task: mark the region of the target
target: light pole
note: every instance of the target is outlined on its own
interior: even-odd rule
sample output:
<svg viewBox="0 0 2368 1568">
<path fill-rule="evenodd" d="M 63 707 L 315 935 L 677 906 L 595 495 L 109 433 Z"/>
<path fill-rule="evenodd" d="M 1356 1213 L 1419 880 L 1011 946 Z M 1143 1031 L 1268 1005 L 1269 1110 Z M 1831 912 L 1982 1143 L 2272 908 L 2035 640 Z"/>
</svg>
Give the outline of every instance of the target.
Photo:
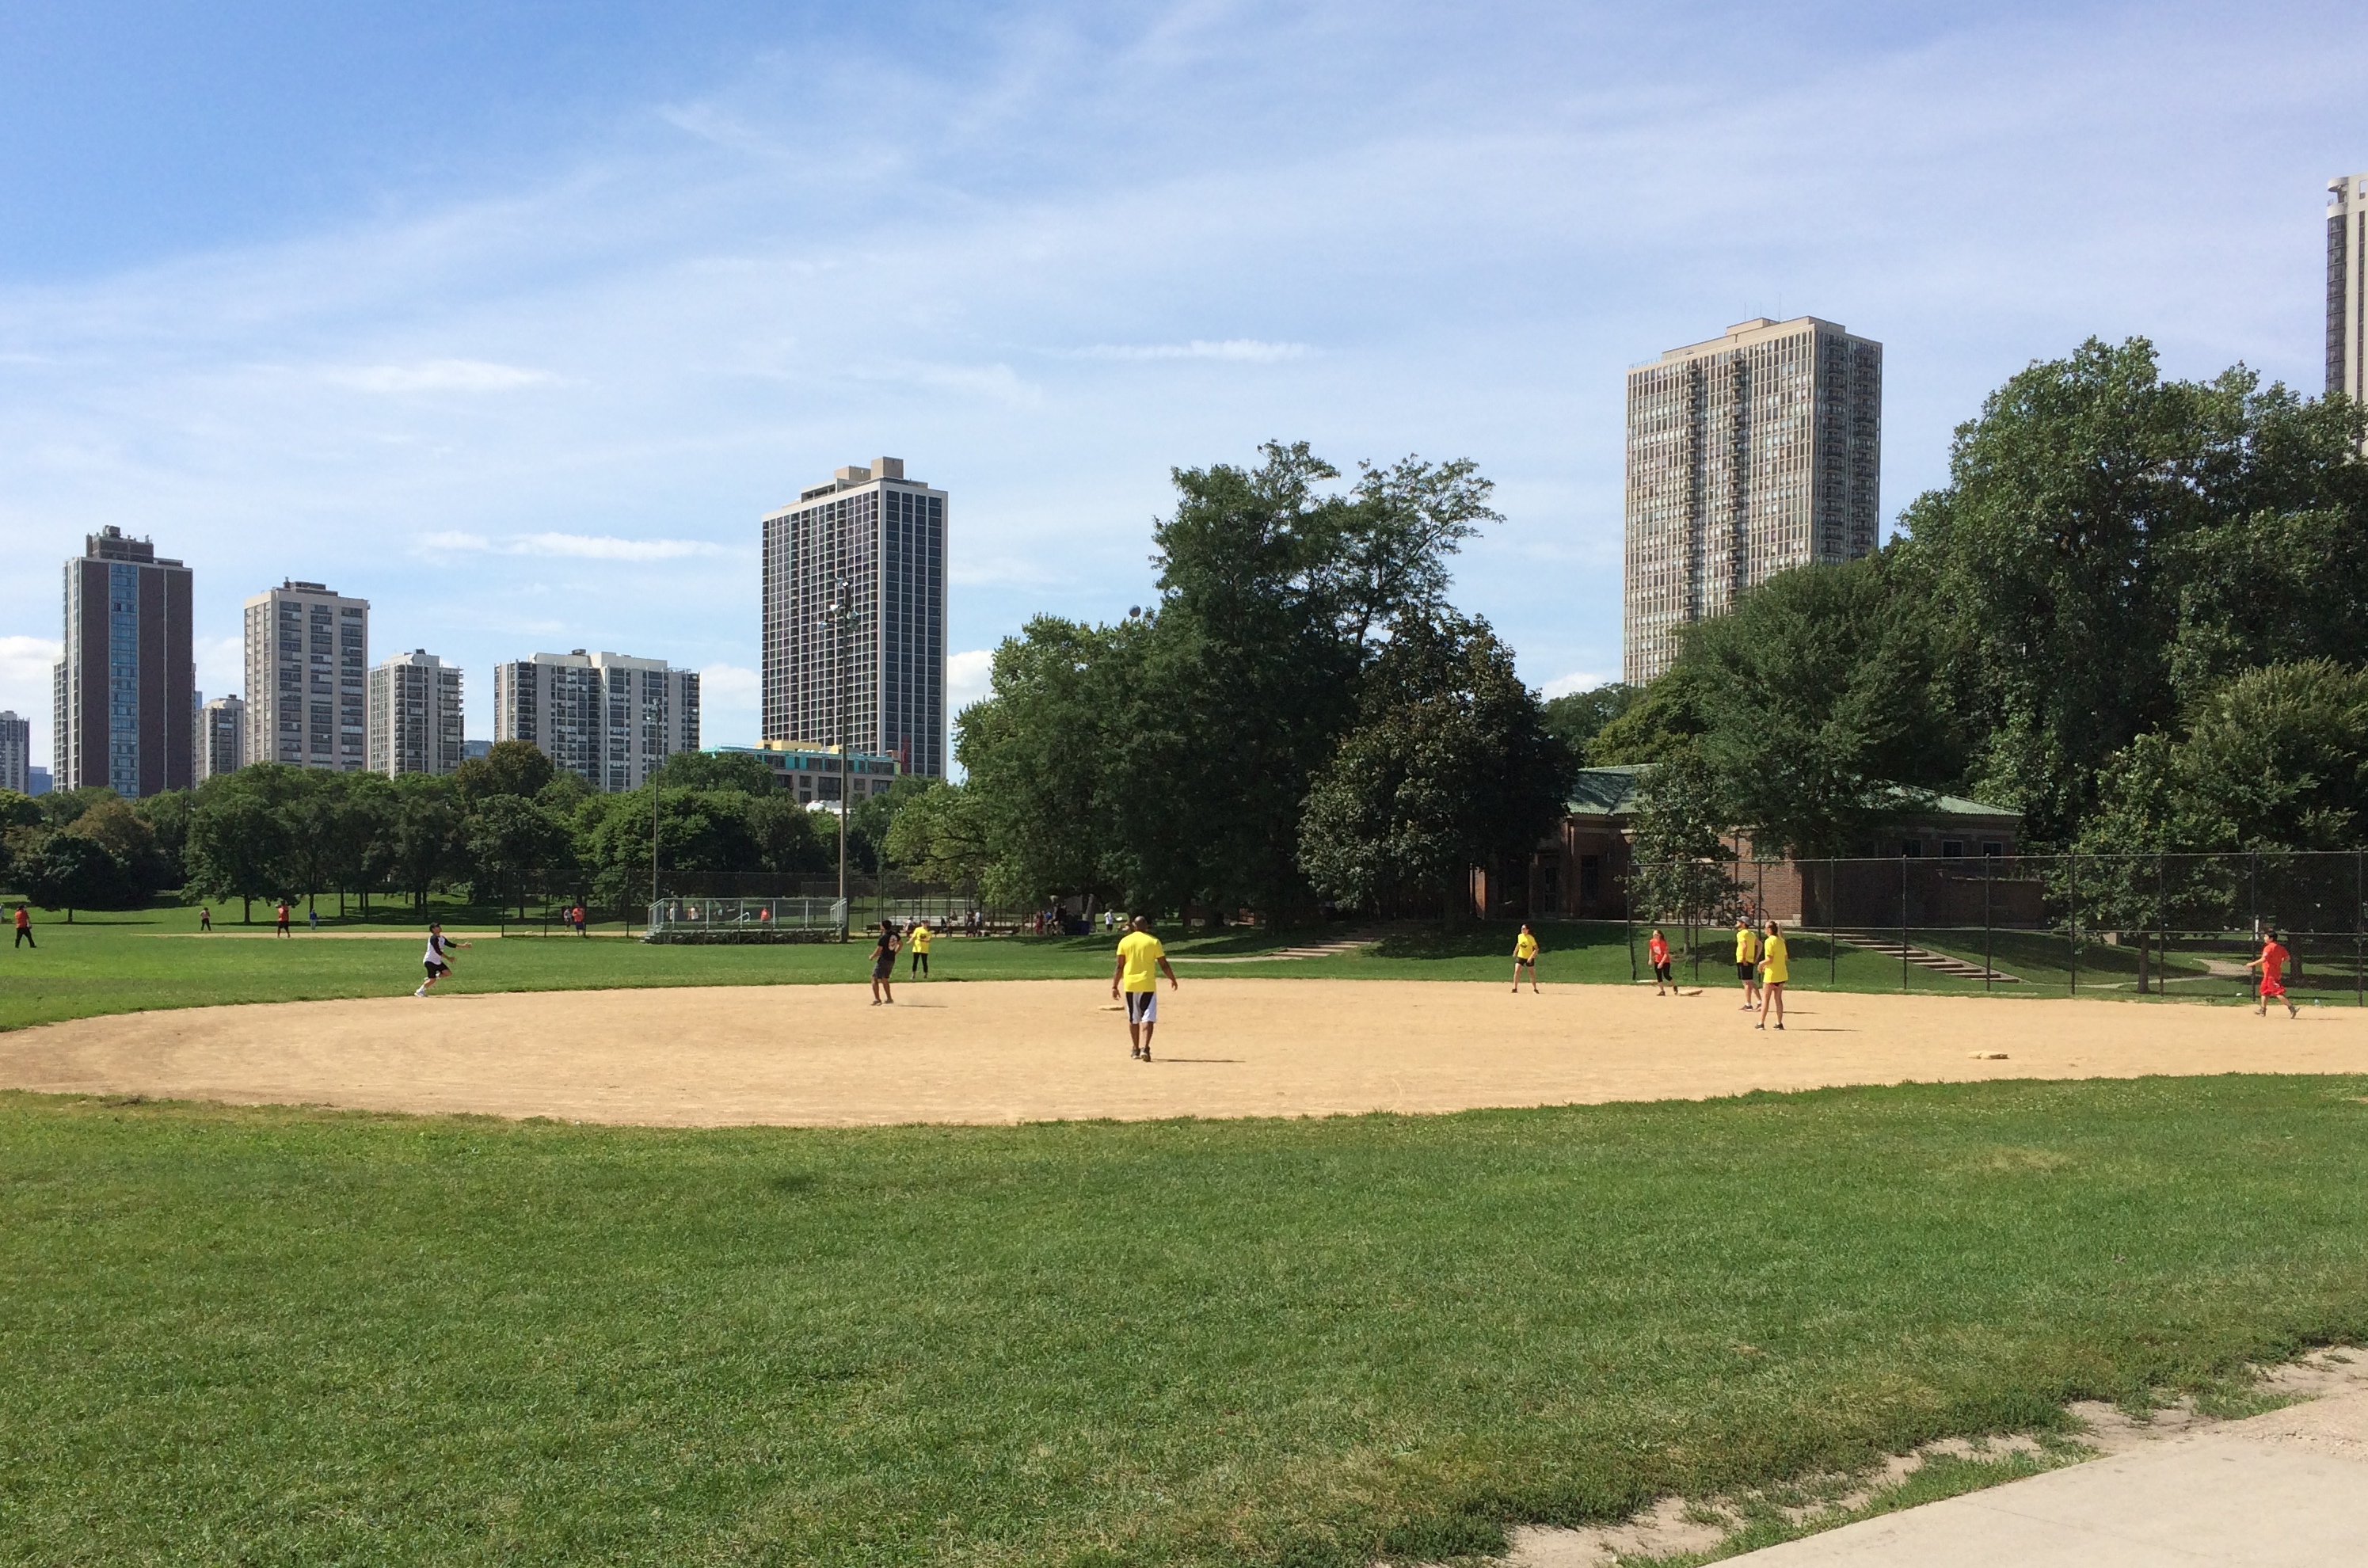
<svg viewBox="0 0 2368 1568">
<path fill-rule="evenodd" d="M 838 702 L 837 734 L 839 767 L 837 873 L 841 941 L 848 939 L 851 917 L 848 877 L 848 815 L 849 808 L 849 770 L 848 733 L 850 727 L 848 684 L 847 678 L 848 642 L 852 615 L 848 580 L 839 579 L 826 619 L 837 627 L 835 671 Z"/>
</svg>

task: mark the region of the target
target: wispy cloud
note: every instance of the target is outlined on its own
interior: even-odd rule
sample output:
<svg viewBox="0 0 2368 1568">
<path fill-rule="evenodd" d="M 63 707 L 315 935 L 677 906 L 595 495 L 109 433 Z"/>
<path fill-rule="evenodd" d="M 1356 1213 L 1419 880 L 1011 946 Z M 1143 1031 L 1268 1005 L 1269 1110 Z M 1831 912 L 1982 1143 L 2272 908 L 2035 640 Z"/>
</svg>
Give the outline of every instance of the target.
<svg viewBox="0 0 2368 1568">
<path fill-rule="evenodd" d="M 560 378 L 549 371 L 487 361 L 466 359 L 433 359 L 414 362 L 335 369 L 326 372 L 324 378 L 334 384 L 374 393 L 462 392 L 467 393 L 500 392 L 557 382 Z"/>
<path fill-rule="evenodd" d="M 962 708 L 988 695 L 991 688 L 993 650 L 973 650 L 951 653 L 947 660 L 947 699 L 949 714 L 958 713 Z"/>
<path fill-rule="evenodd" d="M 1183 343 L 1140 345 L 1099 345 L 1074 352 L 1075 358 L 1124 361 L 1202 360 L 1268 363 L 1301 358 L 1314 352 L 1309 345 L 1293 342 L 1272 342 L 1246 338 L 1217 340 L 1197 339 Z"/>
<path fill-rule="evenodd" d="M 1615 680 L 1617 676 L 1579 670 L 1546 681 L 1542 688 L 1543 696 L 1550 699 L 1593 689 Z"/>
<path fill-rule="evenodd" d="M 630 562 L 646 562 L 700 556 L 723 556 L 732 552 L 709 541 L 669 539 L 640 540 L 553 532 L 542 532 L 498 539 L 463 530 L 436 530 L 417 536 L 421 548 L 432 553 L 472 552 Z"/>
</svg>

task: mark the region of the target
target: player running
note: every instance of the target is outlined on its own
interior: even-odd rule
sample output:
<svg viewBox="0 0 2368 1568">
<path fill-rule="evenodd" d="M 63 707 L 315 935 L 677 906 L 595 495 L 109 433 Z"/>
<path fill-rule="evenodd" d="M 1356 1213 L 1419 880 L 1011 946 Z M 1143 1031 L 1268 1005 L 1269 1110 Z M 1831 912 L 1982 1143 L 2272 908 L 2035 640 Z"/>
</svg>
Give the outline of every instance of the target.
<svg viewBox="0 0 2368 1568">
<path fill-rule="evenodd" d="M 1765 941 L 1761 943 L 1759 965 L 1762 983 L 1761 1017 L 1755 1028 L 1767 1028 L 1767 1013 L 1772 1009 L 1776 1030 L 1783 1030 L 1783 993 L 1789 975 L 1789 951 L 1778 923 L 1771 921 L 1767 924 Z"/>
<path fill-rule="evenodd" d="M 416 997 L 426 997 L 430 988 L 451 972 L 450 955 L 454 947 L 470 947 L 473 944 L 466 941 L 454 942 L 442 934 L 440 923 L 432 923 L 423 960 L 427 979 L 414 993 Z"/>
<path fill-rule="evenodd" d="M 1527 968 L 1534 994 L 1539 993 L 1536 971 L 1536 960 L 1540 946 L 1530 926 L 1525 923 L 1520 928 L 1515 945 L 1512 991 L 1517 994 L 1523 969 Z"/>
<path fill-rule="evenodd" d="M 908 940 L 911 956 L 908 973 L 927 978 L 929 973 L 928 955 L 934 933 L 924 918 L 916 921 L 911 929 Z"/>
<path fill-rule="evenodd" d="M 1676 991 L 1677 987 L 1672 973 L 1672 964 L 1669 946 L 1662 931 L 1656 927 L 1651 933 L 1647 946 L 1647 957 L 1654 972 L 1656 996 Z"/>
<path fill-rule="evenodd" d="M 893 1004 L 893 984 L 895 959 L 901 944 L 894 922 L 883 919 L 880 924 L 879 934 L 871 953 L 871 982 L 872 1005 Z"/>
<path fill-rule="evenodd" d="M 2248 970 L 2259 970 L 2260 973 L 2257 1016 L 2266 1017 L 2268 1006 L 2273 998 L 2285 1006 L 2291 1019 L 2298 1017 L 2298 1009 L 2287 994 L 2282 978 L 2283 969 L 2293 955 L 2281 942 L 2281 934 L 2273 929 L 2268 936 L 2260 956 L 2246 966 Z"/>
<path fill-rule="evenodd" d="M 1760 999 L 1758 968 L 1760 956 L 1760 944 L 1747 917 L 1738 915 L 1736 925 L 1735 960 L 1738 979 L 1743 987 L 1744 996 L 1741 1011 L 1757 1011 Z"/>
<path fill-rule="evenodd" d="M 1166 971 L 1172 991 L 1180 987 L 1160 941 L 1150 934 L 1148 919 L 1138 915 L 1131 921 L 1129 931 L 1119 942 L 1111 988 L 1112 999 L 1124 999 L 1131 1042 L 1131 1059 L 1151 1062 L 1151 1041 L 1156 1020 L 1156 991 L 1158 972 Z"/>
</svg>

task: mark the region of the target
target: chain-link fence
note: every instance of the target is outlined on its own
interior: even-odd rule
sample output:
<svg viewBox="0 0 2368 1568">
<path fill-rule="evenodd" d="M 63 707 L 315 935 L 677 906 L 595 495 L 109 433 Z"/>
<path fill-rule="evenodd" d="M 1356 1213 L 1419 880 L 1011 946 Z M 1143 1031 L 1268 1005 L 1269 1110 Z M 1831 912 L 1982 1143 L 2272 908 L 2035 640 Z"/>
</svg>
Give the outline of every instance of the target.
<svg viewBox="0 0 2368 1568">
<path fill-rule="evenodd" d="M 698 872 L 662 878 L 657 900 L 644 884 L 637 896 L 602 897 L 599 880 L 583 871 L 565 869 L 517 873 L 495 918 L 506 937 L 630 936 L 662 941 L 744 942 L 826 939 L 849 927 L 860 930 L 888 918 L 905 927 L 923 919 L 940 931 L 1006 932 L 1022 927 L 1023 912 L 989 908 L 965 891 L 896 876 L 850 875 L 843 907 L 836 876 L 747 872 Z"/>
<path fill-rule="evenodd" d="M 1696 972 L 1732 973 L 1734 921 L 1777 922 L 1788 931 L 1796 976 L 1859 986 L 1895 983 L 1899 989 L 2140 995 L 2223 1000 L 2254 995 L 2257 980 L 2248 967 L 2274 932 L 2294 958 L 2285 983 L 2298 1003 L 2358 1006 L 2368 1000 L 2368 853 L 2260 852 L 2228 854 L 2089 854 L 1636 863 L 1625 881 L 1630 923 L 1640 934 L 1657 925 Z"/>
</svg>

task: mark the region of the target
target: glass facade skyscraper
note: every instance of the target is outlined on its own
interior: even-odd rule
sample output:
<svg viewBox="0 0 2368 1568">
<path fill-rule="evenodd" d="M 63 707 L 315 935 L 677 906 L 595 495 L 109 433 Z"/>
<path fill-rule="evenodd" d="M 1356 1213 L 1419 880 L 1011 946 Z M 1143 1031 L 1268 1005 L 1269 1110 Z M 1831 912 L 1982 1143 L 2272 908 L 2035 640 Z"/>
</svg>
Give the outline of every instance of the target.
<svg viewBox="0 0 2368 1568">
<path fill-rule="evenodd" d="M 111 525 L 86 538 L 85 556 L 65 562 L 63 591 L 63 656 L 53 671 L 53 752 L 57 789 L 108 786 L 126 798 L 139 798 L 192 783 L 194 688 L 191 571 L 179 561 L 156 558 L 150 540 L 130 539 Z"/>
</svg>

